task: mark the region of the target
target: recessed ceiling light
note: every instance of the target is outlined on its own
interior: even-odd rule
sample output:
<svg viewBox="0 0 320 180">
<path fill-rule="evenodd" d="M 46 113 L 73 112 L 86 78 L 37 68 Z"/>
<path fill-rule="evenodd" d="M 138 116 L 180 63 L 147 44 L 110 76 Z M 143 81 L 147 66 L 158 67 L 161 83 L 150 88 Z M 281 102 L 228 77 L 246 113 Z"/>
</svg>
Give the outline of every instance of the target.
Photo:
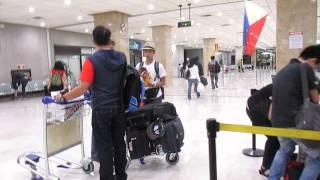
<svg viewBox="0 0 320 180">
<path fill-rule="evenodd" d="M 148 24 L 151 25 L 152 23 L 151 19 L 150 21 L 149 19 Z"/>
<path fill-rule="evenodd" d="M 84 30 L 86 31 L 84 32 L 89 33 L 89 29 L 88 28 Z"/>
<path fill-rule="evenodd" d="M 45 22 L 41 22 L 40 25 L 41 27 L 45 27 Z"/>
<path fill-rule="evenodd" d="M 276 30 L 276 27 L 273 27 L 273 30 Z"/>
<path fill-rule="evenodd" d="M 229 21 L 230 24 L 234 23 L 234 21 L 235 20 L 231 19 Z"/>
<path fill-rule="evenodd" d="M 142 29 L 141 32 L 144 33 L 145 31 L 145 29 Z"/>
<path fill-rule="evenodd" d="M 194 4 L 195 2 L 196 4 L 200 2 L 200 0 L 193 0 Z"/>
<path fill-rule="evenodd" d="M 213 30 L 213 28 L 211 26 L 210 29 L 211 33 Z"/>
<path fill-rule="evenodd" d="M 35 11 L 34 7 L 30 6 L 29 8 L 29 12 L 32 13 Z"/>
<path fill-rule="evenodd" d="M 178 36 L 174 35 L 173 38 L 176 39 L 177 37 Z"/>
<path fill-rule="evenodd" d="M 72 5 L 71 4 L 71 0 L 65 0 L 64 3 L 66 6 Z"/>
<path fill-rule="evenodd" d="M 133 39 L 135 37 L 132 35 L 131 34 L 130 39 Z"/>
<path fill-rule="evenodd" d="M 82 16 L 78 16 L 77 19 L 79 21 L 81 21 L 83 19 Z"/>
<path fill-rule="evenodd" d="M 197 26 L 201 26 L 201 23 L 199 22 L 198 21 Z"/>
<path fill-rule="evenodd" d="M 150 38 L 147 38 L 147 41 L 150 41 Z"/>
<path fill-rule="evenodd" d="M 223 14 L 222 12 L 218 12 L 217 15 L 218 16 L 220 17 L 224 15 Z"/>
<path fill-rule="evenodd" d="M 154 5 L 153 4 L 149 4 L 148 7 L 149 10 L 154 10 Z"/>
<path fill-rule="evenodd" d="M 205 38 L 210 38 L 207 36 L 205 36 Z"/>
<path fill-rule="evenodd" d="M 108 23 L 108 26 L 112 26 L 112 24 L 110 23 Z"/>
<path fill-rule="evenodd" d="M 181 21 L 185 21 L 185 17 L 181 17 Z"/>
</svg>

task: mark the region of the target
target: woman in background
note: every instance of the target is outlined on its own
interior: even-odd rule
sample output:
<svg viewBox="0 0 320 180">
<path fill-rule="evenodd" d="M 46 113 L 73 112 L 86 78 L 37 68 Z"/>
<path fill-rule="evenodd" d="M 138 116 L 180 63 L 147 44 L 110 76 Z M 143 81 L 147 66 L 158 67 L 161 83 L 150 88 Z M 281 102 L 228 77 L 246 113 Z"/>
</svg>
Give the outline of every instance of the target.
<svg viewBox="0 0 320 180">
<path fill-rule="evenodd" d="M 56 61 L 52 70 L 51 71 L 48 85 L 47 90 L 48 88 L 48 92 L 46 92 L 46 95 L 51 95 L 49 94 L 53 91 L 61 91 L 66 90 L 68 86 L 67 83 L 67 77 L 66 75 L 64 63 L 60 61 Z"/>
</svg>

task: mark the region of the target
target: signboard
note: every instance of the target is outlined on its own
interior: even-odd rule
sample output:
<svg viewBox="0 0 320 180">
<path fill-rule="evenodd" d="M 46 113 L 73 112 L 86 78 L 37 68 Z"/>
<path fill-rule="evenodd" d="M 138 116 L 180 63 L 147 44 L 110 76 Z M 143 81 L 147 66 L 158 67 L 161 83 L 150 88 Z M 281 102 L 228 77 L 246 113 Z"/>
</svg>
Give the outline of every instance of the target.
<svg viewBox="0 0 320 180">
<path fill-rule="evenodd" d="M 289 32 L 289 49 L 299 49 L 303 48 L 303 32 Z"/>
<path fill-rule="evenodd" d="M 140 50 L 142 47 L 142 43 L 138 41 L 130 40 L 129 41 L 129 49 L 138 50 Z"/>
<path fill-rule="evenodd" d="M 189 27 L 191 27 L 192 24 L 191 21 L 184 21 L 182 22 L 178 22 L 178 28 Z"/>
</svg>

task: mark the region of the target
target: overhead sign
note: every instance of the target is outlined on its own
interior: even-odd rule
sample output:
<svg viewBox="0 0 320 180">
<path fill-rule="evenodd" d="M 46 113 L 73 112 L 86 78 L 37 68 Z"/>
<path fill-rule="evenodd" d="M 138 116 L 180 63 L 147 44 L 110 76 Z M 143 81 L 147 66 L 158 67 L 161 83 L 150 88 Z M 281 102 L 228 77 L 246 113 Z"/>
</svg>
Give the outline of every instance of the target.
<svg viewBox="0 0 320 180">
<path fill-rule="evenodd" d="M 182 22 L 178 22 L 178 28 L 189 27 L 191 27 L 192 24 L 191 21 L 184 21 Z"/>
<path fill-rule="evenodd" d="M 303 32 L 289 32 L 289 49 L 299 49 L 303 48 Z"/>
</svg>

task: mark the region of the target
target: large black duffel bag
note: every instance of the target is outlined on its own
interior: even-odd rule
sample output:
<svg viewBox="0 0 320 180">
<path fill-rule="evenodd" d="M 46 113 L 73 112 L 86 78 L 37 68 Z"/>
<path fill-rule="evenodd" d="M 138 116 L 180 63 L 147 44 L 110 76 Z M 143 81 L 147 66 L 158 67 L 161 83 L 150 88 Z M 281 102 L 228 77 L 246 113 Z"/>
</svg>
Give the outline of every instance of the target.
<svg viewBox="0 0 320 180">
<path fill-rule="evenodd" d="M 164 124 L 165 128 L 165 133 L 163 137 L 161 137 L 160 142 L 162 146 L 163 151 L 166 153 L 177 153 L 181 151 L 181 147 L 185 144 L 183 143 L 184 137 L 184 129 L 181 121 L 180 118 L 176 117 L 174 120 L 168 121 Z"/>
<path fill-rule="evenodd" d="M 149 125 L 150 124 L 158 119 L 158 118 L 163 119 L 164 122 L 169 121 L 174 119 L 178 116 L 176 112 L 175 106 L 171 103 L 165 102 L 164 103 L 158 104 L 149 104 L 142 107 L 134 111 L 126 113 L 126 118 L 127 126 L 132 128 L 135 129 L 146 129 Z"/>
</svg>

